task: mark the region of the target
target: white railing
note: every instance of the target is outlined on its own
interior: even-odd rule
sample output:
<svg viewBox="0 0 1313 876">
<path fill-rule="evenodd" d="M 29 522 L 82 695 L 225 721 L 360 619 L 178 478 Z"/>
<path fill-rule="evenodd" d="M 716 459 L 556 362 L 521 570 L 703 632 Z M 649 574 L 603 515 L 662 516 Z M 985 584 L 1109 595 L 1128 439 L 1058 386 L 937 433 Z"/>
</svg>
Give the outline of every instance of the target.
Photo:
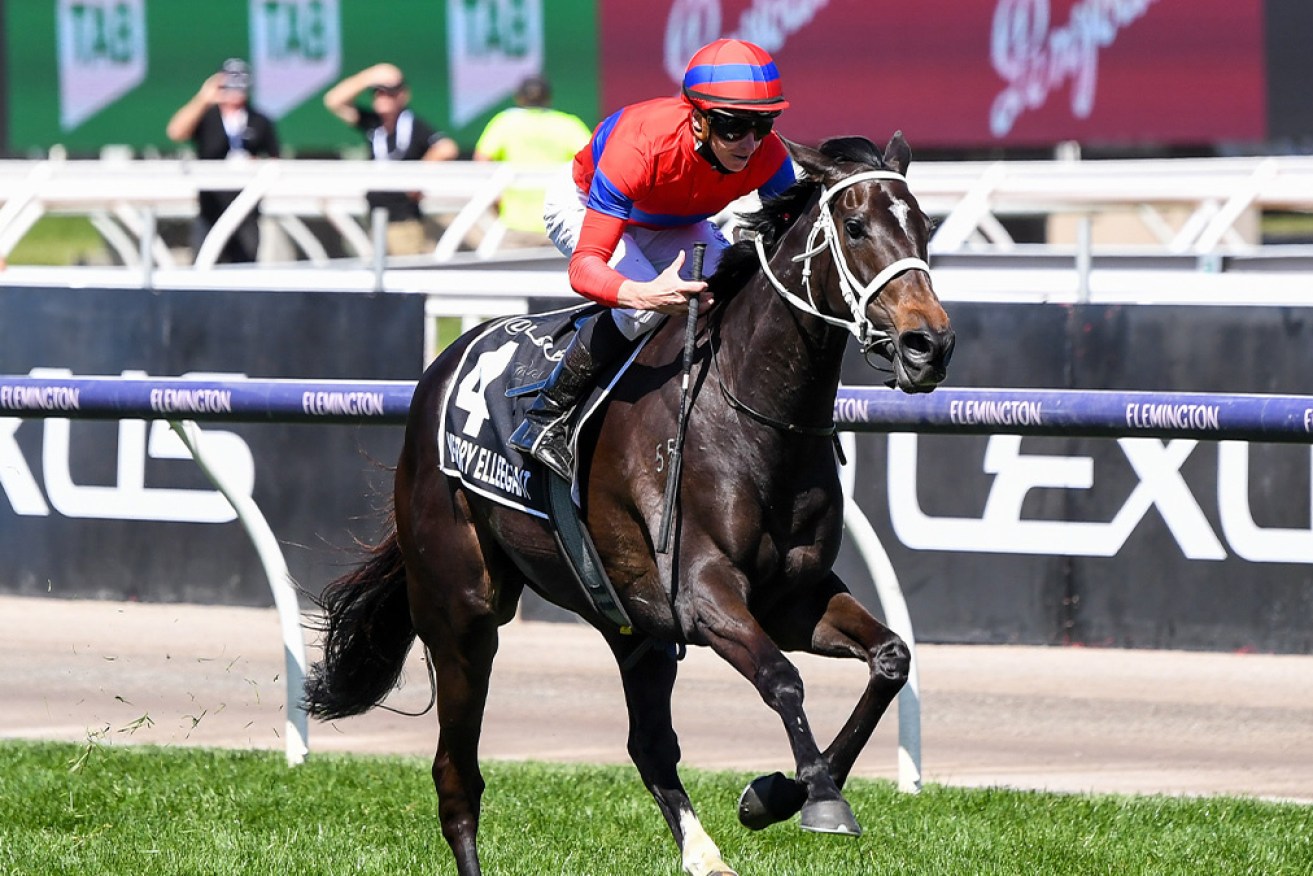
<svg viewBox="0 0 1313 876">
<path fill-rule="evenodd" d="M 305 224 L 307 219 L 326 220 L 358 258 L 371 259 L 374 250 L 365 217 L 365 192 L 383 190 L 420 192 L 422 208 L 446 226 L 432 259 L 447 262 L 463 247 L 494 256 L 502 236 L 491 207 L 508 184 L 541 185 L 563 169 L 464 161 L 384 163 L 361 160 L 258 160 L 246 162 L 111 159 L 97 160 L 0 161 L 0 256 L 6 256 L 42 215 L 50 214 L 89 215 L 124 264 L 138 264 L 144 255 L 166 268 L 176 261 L 153 237 L 156 218 L 182 218 L 194 214 L 196 193 L 202 190 L 240 190 L 244 193 L 196 253 L 195 268 L 212 268 L 224 241 L 254 204 L 284 232 L 304 259 L 318 265 L 328 261 L 325 248 Z M 1258 245 L 1244 223 L 1259 211 L 1313 211 L 1313 156 L 1150 160 L 983 162 L 914 162 L 909 171 L 911 186 L 927 212 L 941 220 L 931 248 L 938 254 L 972 251 L 1010 252 L 1016 245 L 1002 221 L 1015 216 L 1076 217 L 1082 220 L 1115 213 L 1133 221 L 1137 249 L 1172 255 L 1251 251 Z"/>
<path fill-rule="evenodd" d="M 175 266 L 175 258 L 156 240 L 142 241 L 144 231 L 153 237 L 156 219 L 194 216 L 198 191 L 241 191 L 237 200 L 219 220 L 195 255 L 194 268 L 211 269 L 230 235 L 255 205 L 286 234 L 305 259 L 317 265 L 328 261 L 325 247 L 305 225 L 306 218 L 328 221 L 348 249 L 364 260 L 374 258 L 374 246 L 367 225 L 365 193 L 372 191 L 419 192 L 423 211 L 442 220 L 444 230 L 433 253 L 436 260 L 447 261 L 472 235 L 487 242 L 484 250 L 494 250 L 501 237 L 492 208 L 503 190 L 512 185 L 542 186 L 562 169 L 555 166 L 514 166 L 485 162 L 378 162 L 358 160 L 275 160 L 227 161 L 110 159 L 89 161 L 51 159 L 44 161 L 0 161 L 0 256 L 6 256 L 43 215 L 88 215 L 125 265 L 138 265 L 147 250 L 157 266 Z"/>
</svg>

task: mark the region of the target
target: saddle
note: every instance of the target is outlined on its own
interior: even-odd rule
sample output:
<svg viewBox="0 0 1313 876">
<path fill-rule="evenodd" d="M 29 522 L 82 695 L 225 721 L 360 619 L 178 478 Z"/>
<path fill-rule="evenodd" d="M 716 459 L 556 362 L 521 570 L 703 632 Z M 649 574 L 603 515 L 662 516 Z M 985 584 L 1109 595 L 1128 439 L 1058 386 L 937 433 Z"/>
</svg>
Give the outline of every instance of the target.
<svg viewBox="0 0 1313 876">
<path fill-rule="evenodd" d="M 460 480 L 465 487 L 499 504 L 551 521 L 559 547 L 594 606 L 625 633 L 632 625 L 619 602 L 578 512 L 578 475 L 568 484 L 528 455 L 509 444 L 509 438 L 523 418 L 537 388 L 547 379 L 580 324 L 606 308 L 588 304 L 557 311 L 504 318 L 490 322 L 465 350 L 443 398 L 438 430 L 439 470 Z M 594 414 L 644 345 L 644 338 L 629 357 L 601 375 L 597 385 L 581 401 L 571 440 Z M 586 462 L 575 449 L 576 470 Z"/>
</svg>

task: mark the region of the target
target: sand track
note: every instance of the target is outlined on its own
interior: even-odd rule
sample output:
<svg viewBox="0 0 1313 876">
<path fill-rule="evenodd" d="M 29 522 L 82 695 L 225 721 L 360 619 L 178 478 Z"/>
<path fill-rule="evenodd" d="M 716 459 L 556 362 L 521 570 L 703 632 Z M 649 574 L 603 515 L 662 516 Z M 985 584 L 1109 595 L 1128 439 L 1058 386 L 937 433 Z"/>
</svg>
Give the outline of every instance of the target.
<svg viewBox="0 0 1313 876">
<path fill-rule="evenodd" d="M 1188 794 L 1239 794 L 1313 801 L 1313 657 L 995 646 L 922 646 L 918 655 L 923 701 L 923 768 L 926 782 L 1080 791 Z M 92 736 L 113 742 L 282 749 L 284 743 L 284 668 L 278 621 L 274 610 L 0 597 L 0 737 L 82 741 Z M 517 621 L 505 629 L 493 679 L 482 747 L 485 758 L 625 763 L 625 717 L 616 670 L 599 636 L 584 626 Z M 706 649 L 692 649 L 682 666 L 675 694 L 675 717 L 686 765 L 764 771 L 792 770 L 783 730 L 749 685 Z M 413 718 L 378 711 L 359 718 L 311 726 L 310 750 L 431 754 L 436 736 L 433 716 Z M 797 656 L 816 733 L 828 742 L 855 701 L 866 674 L 860 664 Z M 891 710 L 857 764 L 856 775 L 895 778 L 897 717 Z M 408 685 L 388 701 L 401 709 L 421 709 L 429 699 L 423 666 L 413 653 Z"/>
</svg>

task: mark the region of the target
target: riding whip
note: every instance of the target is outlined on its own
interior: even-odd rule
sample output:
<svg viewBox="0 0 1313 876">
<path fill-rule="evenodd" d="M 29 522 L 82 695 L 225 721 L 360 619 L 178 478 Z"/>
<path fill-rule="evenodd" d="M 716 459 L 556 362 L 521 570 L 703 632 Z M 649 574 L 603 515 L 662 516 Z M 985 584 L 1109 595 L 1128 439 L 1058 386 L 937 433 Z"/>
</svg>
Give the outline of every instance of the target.
<svg viewBox="0 0 1313 876">
<path fill-rule="evenodd" d="M 675 444 L 669 459 L 669 465 L 665 496 L 665 504 L 658 544 L 658 553 L 665 553 L 669 550 L 673 519 L 682 463 L 682 452 L 689 409 L 690 376 L 699 305 L 699 298 L 695 295 L 689 299 L 682 367 L 682 380 L 680 404 Z M 694 243 L 692 272 L 694 282 L 702 280 L 703 262 L 707 243 Z"/>
</svg>

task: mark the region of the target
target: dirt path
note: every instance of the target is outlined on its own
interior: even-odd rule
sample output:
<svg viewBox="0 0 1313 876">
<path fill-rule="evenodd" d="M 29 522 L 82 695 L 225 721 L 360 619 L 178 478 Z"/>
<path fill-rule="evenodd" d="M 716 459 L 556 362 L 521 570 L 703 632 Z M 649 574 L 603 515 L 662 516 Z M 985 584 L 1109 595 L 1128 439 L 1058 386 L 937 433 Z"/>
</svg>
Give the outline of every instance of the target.
<svg viewBox="0 0 1313 876">
<path fill-rule="evenodd" d="M 1313 801 L 1313 657 L 987 646 L 923 646 L 917 654 L 923 700 L 923 770 L 927 782 L 1079 791 L 1255 795 Z M 84 741 L 91 736 L 124 743 L 283 748 L 285 698 L 283 656 L 276 613 L 265 610 L 0 597 L 0 737 Z M 598 635 L 583 626 L 518 622 L 505 629 L 494 675 L 482 749 L 486 758 L 626 763 L 624 711 L 615 668 Z M 780 724 L 747 684 L 706 649 L 693 649 L 681 667 L 674 712 L 686 763 L 698 767 L 790 772 L 791 764 Z M 380 713 L 310 728 L 310 750 L 432 754 L 435 720 Z M 860 664 L 797 656 L 807 687 L 808 709 L 819 737 L 830 738 L 857 697 L 865 674 Z M 857 765 L 859 776 L 895 778 L 897 717 L 891 711 Z M 422 709 L 429 697 L 423 666 L 413 655 L 408 684 L 388 702 L 402 709 Z"/>
</svg>

